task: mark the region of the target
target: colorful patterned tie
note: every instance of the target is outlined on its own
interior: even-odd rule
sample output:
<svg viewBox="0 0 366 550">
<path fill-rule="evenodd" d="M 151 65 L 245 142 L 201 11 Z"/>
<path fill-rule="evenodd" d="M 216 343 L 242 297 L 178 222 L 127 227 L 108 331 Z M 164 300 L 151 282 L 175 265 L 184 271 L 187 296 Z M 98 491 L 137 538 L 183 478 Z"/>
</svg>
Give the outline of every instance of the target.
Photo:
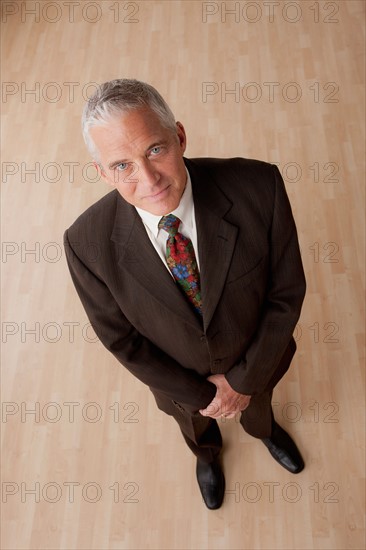
<svg viewBox="0 0 366 550">
<path fill-rule="evenodd" d="M 169 235 L 166 245 L 166 254 L 167 264 L 177 282 L 197 312 L 202 316 L 202 305 L 200 287 L 200 278 L 196 258 L 191 240 L 177 231 L 181 222 L 176 216 L 170 214 L 161 218 L 158 227 L 167 231 Z"/>
</svg>

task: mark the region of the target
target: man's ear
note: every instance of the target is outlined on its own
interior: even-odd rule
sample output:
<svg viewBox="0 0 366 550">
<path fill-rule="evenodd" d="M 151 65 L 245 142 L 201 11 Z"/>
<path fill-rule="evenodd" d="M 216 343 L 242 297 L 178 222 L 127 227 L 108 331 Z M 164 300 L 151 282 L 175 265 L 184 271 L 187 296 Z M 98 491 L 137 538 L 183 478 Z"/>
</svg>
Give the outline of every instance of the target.
<svg viewBox="0 0 366 550">
<path fill-rule="evenodd" d="M 186 135 L 184 127 L 178 120 L 176 123 L 178 139 L 179 139 L 180 148 L 181 148 L 183 155 L 185 151 L 187 143 Z"/>
</svg>

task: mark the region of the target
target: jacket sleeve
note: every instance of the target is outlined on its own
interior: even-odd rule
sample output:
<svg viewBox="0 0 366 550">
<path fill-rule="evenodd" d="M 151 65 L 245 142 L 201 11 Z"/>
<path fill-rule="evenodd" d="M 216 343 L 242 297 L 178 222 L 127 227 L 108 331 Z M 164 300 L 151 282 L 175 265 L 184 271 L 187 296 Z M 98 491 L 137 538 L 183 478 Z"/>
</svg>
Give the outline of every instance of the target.
<svg viewBox="0 0 366 550">
<path fill-rule="evenodd" d="M 240 393 L 248 395 L 254 395 L 265 391 L 279 364 L 284 355 L 288 353 L 292 342 L 293 354 L 296 347 L 292 335 L 300 314 L 306 288 L 306 284 L 299 247 L 296 228 L 289 201 L 282 178 L 277 167 L 273 165 L 275 185 L 275 192 L 273 213 L 270 234 L 270 256 L 268 286 L 266 297 L 257 331 L 244 357 L 225 374 L 226 378 L 233 389 Z"/>
<path fill-rule="evenodd" d="M 73 249 L 66 230 L 64 237 L 64 245 L 68 265 L 74 285 L 91 324 L 96 334 L 104 346 L 115 356 L 117 360 L 135 376 L 150 387 L 163 393 L 169 398 L 183 404 L 187 411 L 196 412 L 201 408 L 205 408 L 212 400 L 216 392 L 216 387 L 211 383 L 191 370 L 184 368 L 137 331 L 126 318 L 104 282 L 97 277 L 81 260 Z"/>
</svg>

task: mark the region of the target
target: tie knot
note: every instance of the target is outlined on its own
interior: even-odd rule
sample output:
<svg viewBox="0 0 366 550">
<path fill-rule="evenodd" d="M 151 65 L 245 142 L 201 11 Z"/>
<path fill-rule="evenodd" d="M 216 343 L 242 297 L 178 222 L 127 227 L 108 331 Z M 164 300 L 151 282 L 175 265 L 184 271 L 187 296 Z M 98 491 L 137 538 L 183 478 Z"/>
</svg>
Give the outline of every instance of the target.
<svg viewBox="0 0 366 550">
<path fill-rule="evenodd" d="M 168 214 L 170 215 L 163 216 L 159 222 L 158 227 L 159 229 L 163 229 L 168 232 L 169 235 L 173 237 L 177 234 L 181 220 L 175 216 L 171 214 Z"/>
</svg>

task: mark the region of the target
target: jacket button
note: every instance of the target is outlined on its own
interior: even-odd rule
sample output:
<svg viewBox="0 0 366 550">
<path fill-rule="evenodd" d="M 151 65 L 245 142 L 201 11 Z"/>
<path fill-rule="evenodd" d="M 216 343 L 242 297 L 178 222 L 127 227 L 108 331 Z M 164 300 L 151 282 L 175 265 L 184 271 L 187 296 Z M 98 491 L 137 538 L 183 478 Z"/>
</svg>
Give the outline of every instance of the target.
<svg viewBox="0 0 366 550">
<path fill-rule="evenodd" d="M 201 342 L 206 343 L 207 341 L 207 337 L 205 336 L 201 336 L 200 338 Z"/>
<path fill-rule="evenodd" d="M 222 361 L 221 359 L 217 359 L 213 361 L 213 363 L 216 367 L 216 365 L 220 365 Z"/>
</svg>

